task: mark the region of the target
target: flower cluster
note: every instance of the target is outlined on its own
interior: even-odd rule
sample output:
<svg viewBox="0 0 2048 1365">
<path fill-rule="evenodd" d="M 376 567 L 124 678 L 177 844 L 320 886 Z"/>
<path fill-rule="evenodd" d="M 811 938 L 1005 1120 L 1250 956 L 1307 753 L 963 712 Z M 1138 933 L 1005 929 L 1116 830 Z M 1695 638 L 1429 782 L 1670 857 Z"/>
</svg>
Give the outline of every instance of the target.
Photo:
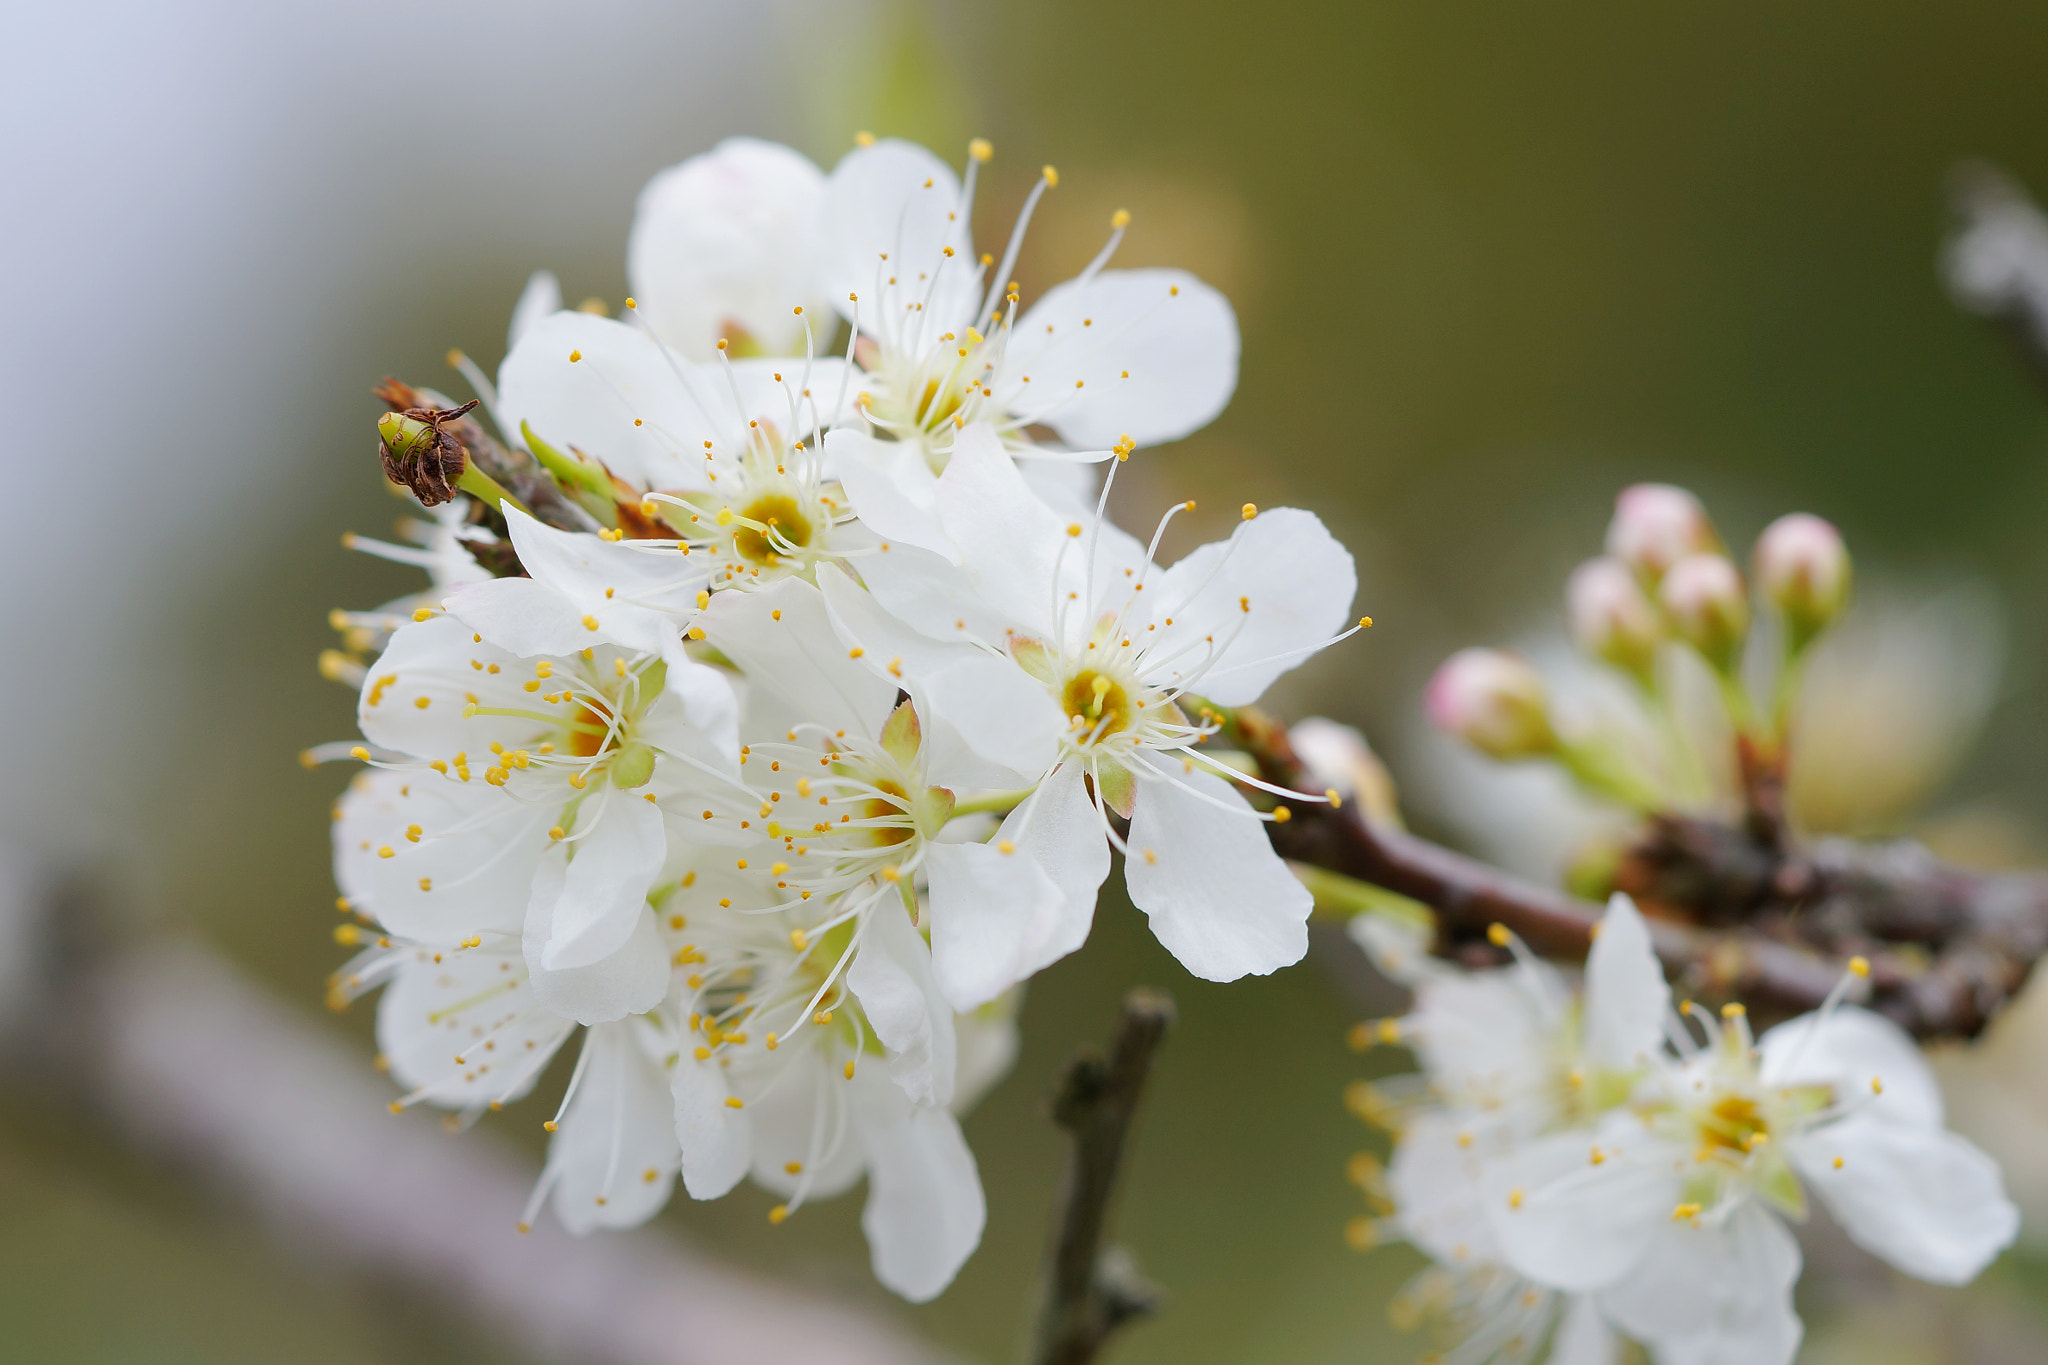
<svg viewBox="0 0 2048 1365">
<path fill-rule="evenodd" d="M 1424 1070 L 1402 1085 L 1360 1086 L 1355 1107 L 1397 1134 L 1391 1163 L 1362 1162 L 1358 1176 L 1385 1216 L 1355 1224 L 1355 1244 L 1405 1238 L 1434 1262 L 1405 1292 L 1408 1313 L 1436 1315 L 1451 1337 L 1448 1362 L 1614 1361 L 1617 1332 L 1646 1344 L 1659 1364 L 1790 1362 L 1802 1336 L 1791 1298 L 1802 1257 L 1786 1223 L 1803 1221 L 1816 1198 L 1853 1241 L 1908 1274 L 1943 1285 L 1968 1282 L 2015 1236 L 2019 1219 L 1990 1157 L 1947 1130 L 1932 1073 L 1911 1040 L 1882 1017 L 1845 1002 L 1869 969 L 1856 959 L 1823 1008 L 1753 1037 L 1741 1006 L 1673 1005 L 1645 921 L 1625 896 L 1615 896 L 1600 924 L 1579 992 L 1497 925 L 1492 939 L 1515 954 L 1511 966 L 1467 974 L 1424 958 L 1383 920 L 1359 919 L 1355 933 L 1385 968 L 1415 985 L 1413 1013 L 1362 1028 L 1359 1038 L 1410 1045 Z"/>
<path fill-rule="evenodd" d="M 382 985 L 378 1038 L 404 1098 L 474 1115 L 522 1096 L 565 1045 L 579 1048 L 528 1220 L 547 1202 L 571 1230 L 633 1225 L 663 1206 L 678 1175 L 692 1198 L 717 1198 L 748 1177 L 780 1197 L 774 1220 L 867 1178 L 865 1229 L 878 1279 L 913 1300 L 938 1294 L 981 1238 L 983 1190 L 955 1116 L 1008 1065 L 1017 988 L 1082 943 L 1117 849 L 1131 899 L 1187 969 L 1212 981 L 1274 971 L 1304 955 L 1310 897 L 1268 845 L 1262 821 L 1285 817 L 1238 767 L 1206 750 L 1221 708 L 1254 702 L 1276 677 L 1345 634 L 1356 581 L 1350 556 L 1307 511 L 1245 509 L 1234 533 L 1167 566 L 1103 515 L 1118 462 L 1211 421 L 1236 384 L 1236 323 L 1223 297 L 1182 271 L 1107 269 L 1129 216 L 1086 270 L 1024 310 L 1010 274 L 1053 168 L 1040 175 L 1000 259 L 977 253 L 970 226 L 981 141 L 960 175 L 921 147 L 867 138 L 827 176 L 788 148 L 736 139 L 658 176 L 643 194 L 629 252 L 635 291 L 621 319 L 563 309 L 551 276 L 528 287 L 496 384 L 463 363 L 499 440 L 437 395 L 407 389 L 380 426 L 386 470 L 440 506 L 410 546 L 358 544 L 429 570 L 432 589 L 378 612 L 344 615 L 328 673 L 359 685 L 362 740 L 315 752 L 368 764 L 337 806 L 333 849 L 356 956 L 335 978 L 340 1001 Z"/>
</svg>

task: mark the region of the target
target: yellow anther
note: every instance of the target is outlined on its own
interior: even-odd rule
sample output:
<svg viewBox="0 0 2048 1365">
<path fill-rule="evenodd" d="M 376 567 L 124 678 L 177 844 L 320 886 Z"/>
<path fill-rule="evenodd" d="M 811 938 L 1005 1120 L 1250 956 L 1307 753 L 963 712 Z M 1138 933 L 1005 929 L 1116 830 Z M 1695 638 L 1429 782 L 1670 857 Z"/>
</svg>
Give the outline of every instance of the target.
<svg viewBox="0 0 2048 1365">
<path fill-rule="evenodd" d="M 579 362 L 582 357 L 580 350 L 572 350 L 568 358 L 571 363 Z"/>
<path fill-rule="evenodd" d="M 1362 616 L 1359 621 L 1359 628 L 1364 629 L 1370 629 L 1374 624 L 1373 619 L 1369 616 Z"/>
<path fill-rule="evenodd" d="M 1274 822 L 1279 823 L 1287 823 L 1291 818 L 1291 809 L 1284 805 L 1277 805 L 1273 812 Z"/>
<path fill-rule="evenodd" d="M 480 946 L 482 941 L 480 936 L 472 935 L 461 940 L 460 946 L 464 948 L 474 948 Z"/>
<path fill-rule="evenodd" d="M 1370 1218 L 1360 1216 L 1352 1219 L 1347 1223 L 1344 1234 L 1346 1242 L 1352 1249 L 1360 1252 L 1372 1249 L 1379 1242 L 1377 1226 Z"/>
<path fill-rule="evenodd" d="M 1496 947 L 1507 947 L 1512 939 L 1511 933 L 1504 924 L 1493 922 L 1487 929 L 1488 940 Z"/>
<path fill-rule="evenodd" d="M 377 851 L 378 856 L 384 859 L 388 859 L 395 856 L 395 850 L 391 847 L 387 845 L 380 847 Z"/>
<path fill-rule="evenodd" d="M 430 892 L 432 888 L 432 882 L 430 877 L 423 877 L 419 879 L 419 889 L 423 892 Z"/>
<path fill-rule="evenodd" d="M 1512 1209 L 1518 1209 L 1522 1207 L 1524 1199 L 1524 1191 L 1518 1187 L 1508 1193 L 1508 1206 Z"/>
<path fill-rule="evenodd" d="M 1066 531 L 1069 536 L 1078 538 L 1083 533 L 1083 528 L 1080 523 L 1076 522 L 1068 525 Z"/>
<path fill-rule="evenodd" d="M 978 162 L 987 162 L 993 155 L 992 145 L 987 139 L 978 137 L 971 140 L 968 146 L 969 155 Z"/>
<path fill-rule="evenodd" d="M 710 596 L 709 591 L 700 589 L 696 596 L 696 604 L 700 610 L 708 607 L 710 600 Z"/>
<path fill-rule="evenodd" d="M 1248 521 L 1256 517 L 1258 510 L 1255 504 L 1249 502 L 1244 504 L 1241 509 L 1241 513 L 1242 519 Z"/>
<path fill-rule="evenodd" d="M 423 834 L 423 827 L 417 824 L 407 825 L 405 836 L 409 842 L 419 842 Z"/>
<path fill-rule="evenodd" d="M 1015 853 L 1016 845 L 1011 840 L 1002 840 L 997 843 L 998 852 L 1004 855 L 1009 855 Z"/>
<path fill-rule="evenodd" d="M 586 630 L 593 631 L 599 630 L 599 621 L 595 616 L 586 614 L 582 619 L 582 623 Z"/>
<path fill-rule="evenodd" d="M 342 924 L 336 926 L 333 932 L 333 936 L 336 943 L 343 946 L 354 946 L 361 942 L 361 934 L 358 926 L 351 924 Z"/>
<path fill-rule="evenodd" d="M 543 1127 L 544 1131 L 551 1133 L 558 1131 L 559 1125 L 557 1121 L 551 1119 L 543 1122 Z"/>
<path fill-rule="evenodd" d="M 699 626 L 692 626 L 686 633 L 688 638 L 701 641 L 706 638 L 704 629 Z"/>
<path fill-rule="evenodd" d="M 1880 1077 L 1873 1076 L 1871 1080 L 1871 1090 L 1874 1095 L 1882 1094 L 1883 1090 L 1883 1085 Z"/>
<path fill-rule="evenodd" d="M 882 868 L 881 873 L 882 878 L 892 884 L 900 881 L 902 874 L 899 867 L 893 865 Z"/>
<path fill-rule="evenodd" d="M 1700 1214 L 1702 1206 L 1696 1202 L 1681 1202 L 1674 1208 L 1672 1216 L 1673 1221 L 1684 1221 L 1695 1218 Z"/>
<path fill-rule="evenodd" d="M 876 140 L 872 133 L 865 131 L 858 131 L 855 136 L 856 145 L 863 147 L 869 147 L 874 145 Z"/>
<path fill-rule="evenodd" d="M 1861 978 L 1867 978 L 1870 973 L 1870 964 L 1867 958 L 1857 954 L 1849 960 L 1848 969 L 1851 973 Z"/>
<path fill-rule="evenodd" d="M 1048 187 L 1056 187 L 1060 178 L 1057 171 L 1052 165 L 1044 165 L 1042 169 L 1042 175 Z"/>
<path fill-rule="evenodd" d="M 778 1204 L 769 1211 L 768 1220 L 773 1225 L 779 1225 L 785 1221 L 789 1213 L 787 1205 Z"/>
<path fill-rule="evenodd" d="M 415 610 L 412 615 L 412 619 L 416 622 L 423 622 L 431 618 L 432 614 L 431 608 L 422 607 Z"/>
<path fill-rule="evenodd" d="M 1832 1166 L 1836 1169 L 1841 1169 L 1844 1165 L 1844 1158 L 1837 1156 L 1832 1159 Z"/>
<path fill-rule="evenodd" d="M 350 757 L 362 761 L 367 761 L 370 757 L 369 751 L 363 745 L 353 746 L 350 750 Z"/>
<path fill-rule="evenodd" d="M 821 1010 L 814 1013 L 813 1022 L 819 1026 L 823 1026 L 829 1024 L 832 1018 L 832 1010 Z"/>
<path fill-rule="evenodd" d="M 1595 1146 L 1591 1148 L 1590 1157 L 1590 1164 L 1596 1166 L 1603 1164 L 1606 1159 L 1606 1154 L 1602 1152 L 1599 1147 Z"/>
<path fill-rule="evenodd" d="M 1722 1006 L 1721 1013 L 1724 1019 L 1733 1019 L 1744 1016 L 1747 1010 L 1740 1002 L 1730 1002 Z"/>
<path fill-rule="evenodd" d="M 744 1108 L 743 1102 L 738 1096 L 729 1096 L 725 1101 L 725 1106 L 736 1110 Z"/>
<path fill-rule="evenodd" d="M 551 827 L 548 831 L 548 835 L 551 840 L 558 841 L 565 837 L 565 831 L 563 827 L 558 825 Z"/>
<path fill-rule="evenodd" d="M 637 309 L 637 302 L 633 297 L 627 297 L 624 302 L 624 306 L 629 310 L 633 310 Z"/>
<path fill-rule="evenodd" d="M 1120 208 L 1112 214 L 1111 223 L 1113 229 L 1122 229 L 1128 226 L 1131 220 L 1131 216 L 1128 210 Z"/>
<path fill-rule="evenodd" d="M 850 1060 L 845 1063 L 843 1070 L 844 1078 L 849 1081 L 853 1079 L 855 1072 L 855 1065 L 854 1061 Z"/>
<path fill-rule="evenodd" d="M 808 935 L 802 928 L 796 928 L 789 931 L 789 938 L 792 948 L 801 951 L 806 948 L 808 941 Z"/>
<path fill-rule="evenodd" d="M 785 1163 L 784 1169 L 787 1174 L 793 1176 L 800 1175 L 804 1168 L 804 1163 L 800 1161 L 792 1161 Z"/>
</svg>

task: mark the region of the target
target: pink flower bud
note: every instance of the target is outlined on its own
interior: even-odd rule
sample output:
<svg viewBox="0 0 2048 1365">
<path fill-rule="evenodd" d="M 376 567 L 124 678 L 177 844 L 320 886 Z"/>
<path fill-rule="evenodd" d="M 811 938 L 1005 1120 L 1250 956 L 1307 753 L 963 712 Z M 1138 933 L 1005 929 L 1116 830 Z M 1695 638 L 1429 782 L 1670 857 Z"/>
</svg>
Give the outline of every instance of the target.
<svg viewBox="0 0 2048 1365">
<path fill-rule="evenodd" d="M 1470 647 L 1453 655 L 1437 671 L 1424 694 L 1425 710 L 1432 724 L 1497 759 L 1530 758 L 1551 751 L 1557 743 L 1547 713 L 1546 691 L 1541 676 L 1527 660 L 1506 650 Z"/>
<path fill-rule="evenodd" d="M 1793 513 L 1777 519 L 1761 535 L 1754 552 L 1754 575 L 1764 595 L 1784 613 L 1796 648 L 1831 623 L 1846 601 L 1851 580 L 1851 562 L 1839 532 L 1829 522 L 1807 513 Z"/>
<path fill-rule="evenodd" d="M 1654 663 L 1656 648 L 1666 633 L 1656 609 L 1629 568 L 1618 559 L 1603 557 L 1587 561 L 1574 570 L 1567 587 L 1567 612 L 1570 631 L 1576 643 L 1590 654 L 1638 675 L 1647 676 Z"/>
<path fill-rule="evenodd" d="M 1663 578 L 1659 592 L 1660 601 L 1678 635 L 1705 656 L 1714 667 L 1726 674 L 1733 671 L 1749 626 L 1748 596 L 1738 568 L 1722 554 L 1700 553 L 1687 556 L 1673 564 Z"/>
<path fill-rule="evenodd" d="M 1672 485 L 1647 483 L 1630 486 L 1619 493 L 1606 538 L 1607 553 L 1653 583 L 1686 555 L 1719 549 L 1720 541 L 1703 506 L 1691 492 Z"/>
</svg>

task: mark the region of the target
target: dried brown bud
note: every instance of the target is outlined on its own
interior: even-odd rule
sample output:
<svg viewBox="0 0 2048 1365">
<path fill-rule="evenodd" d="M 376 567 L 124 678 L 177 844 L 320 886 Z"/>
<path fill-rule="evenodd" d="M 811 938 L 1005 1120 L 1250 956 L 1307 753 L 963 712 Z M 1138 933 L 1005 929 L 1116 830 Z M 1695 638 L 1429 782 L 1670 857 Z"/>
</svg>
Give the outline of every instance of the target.
<svg viewBox="0 0 2048 1365">
<path fill-rule="evenodd" d="M 469 462 L 466 448 L 446 426 L 460 419 L 479 404 L 476 399 L 450 409 L 397 405 L 405 397 L 417 397 L 410 389 L 392 382 L 378 389 L 378 394 L 397 409 L 378 419 L 380 441 L 378 452 L 385 474 L 394 483 L 408 488 L 425 507 L 437 506 L 452 499 Z"/>
</svg>

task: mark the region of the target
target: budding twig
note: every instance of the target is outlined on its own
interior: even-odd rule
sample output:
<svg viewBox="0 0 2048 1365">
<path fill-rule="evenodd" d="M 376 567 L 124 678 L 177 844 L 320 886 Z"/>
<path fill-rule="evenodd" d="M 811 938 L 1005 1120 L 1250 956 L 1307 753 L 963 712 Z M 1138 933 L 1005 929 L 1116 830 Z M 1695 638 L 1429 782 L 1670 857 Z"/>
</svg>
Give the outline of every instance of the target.
<svg viewBox="0 0 2048 1365">
<path fill-rule="evenodd" d="M 1853 955 L 1870 960 L 1871 1007 L 1922 1039 L 1975 1036 L 2023 986 L 2035 961 L 2048 952 L 2048 875 L 1982 873 L 1950 866 L 1909 841 L 1875 844 L 1831 838 L 1808 846 L 1702 820 L 1659 815 L 1626 854 L 1615 880 L 1652 914 L 1656 949 L 1676 987 L 1699 998 L 1740 998 L 1759 1014 L 1790 1015 L 1819 1007 Z M 1561 957 L 1584 956 L 1602 907 L 1525 881 L 1415 835 L 1369 821 L 1354 804 L 1340 809 L 1303 803 L 1293 821 L 1267 826 L 1278 850 L 1287 858 L 1393 891 L 1437 912 L 1439 948 L 1455 956 L 1490 954 L 1482 943 L 1489 924 L 1503 923 L 1540 952 Z M 1301 790 L 1315 788 L 1278 721 L 1252 707 L 1232 714 L 1228 738 L 1253 756 L 1267 781 Z"/>
<path fill-rule="evenodd" d="M 1130 1257 L 1119 1248 L 1101 1247 L 1107 1214 L 1131 1121 L 1156 1051 L 1176 1013 L 1170 996 L 1140 987 L 1126 994 L 1108 1059 L 1086 1049 L 1071 1061 L 1053 1101 L 1053 1119 L 1073 1137 L 1032 1357 L 1033 1365 L 1087 1365 L 1118 1326 L 1155 1310 L 1159 1291 L 1139 1275 Z"/>
</svg>

